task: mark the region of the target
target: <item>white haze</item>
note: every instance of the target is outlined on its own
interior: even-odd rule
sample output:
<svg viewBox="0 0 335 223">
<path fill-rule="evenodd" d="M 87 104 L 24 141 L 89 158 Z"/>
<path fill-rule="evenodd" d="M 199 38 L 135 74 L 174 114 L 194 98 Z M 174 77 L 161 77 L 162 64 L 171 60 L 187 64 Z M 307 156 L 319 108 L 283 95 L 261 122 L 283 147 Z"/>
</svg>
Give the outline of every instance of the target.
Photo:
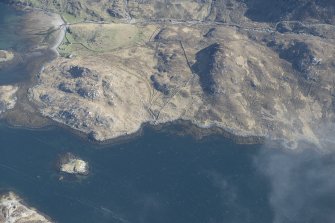
<svg viewBox="0 0 335 223">
<path fill-rule="evenodd" d="M 274 213 L 274 223 L 335 223 L 335 127 L 329 125 L 320 129 L 320 145 L 316 146 L 302 142 L 297 143 L 297 148 L 294 149 L 280 148 L 267 144 L 260 154 L 255 160 L 255 164 L 259 171 L 267 176 L 271 183 L 271 191 L 269 201 Z"/>
</svg>

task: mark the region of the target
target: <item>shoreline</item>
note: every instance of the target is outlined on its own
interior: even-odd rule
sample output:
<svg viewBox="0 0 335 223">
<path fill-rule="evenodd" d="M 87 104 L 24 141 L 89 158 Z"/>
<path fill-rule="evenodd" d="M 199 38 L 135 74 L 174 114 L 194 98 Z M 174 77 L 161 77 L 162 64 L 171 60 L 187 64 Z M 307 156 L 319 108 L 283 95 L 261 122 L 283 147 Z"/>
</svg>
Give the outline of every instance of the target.
<svg viewBox="0 0 335 223">
<path fill-rule="evenodd" d="M 5 190 L 7 191 L 0 191 L 0 205 L 5 210 L 2 210 L 5 215 L 1 216 L 0 212 L 0 216 L 5 218 L 6 222 L 19 222 L 23 219 L 24 221 L 35 222 L 48 223 L 52 223 L 53 221 L 50 217 L 31 206 L 21 197 L 14 191 L 10 190 L 9 191 Z"/>
<path fill-rule="evenodd" d="M 19 90 L 16 94 L 18 100 L 14 108 L 3 113 L 3 121 L 12 126 L 28 128 L 41 128 L 49 124 L 50 120 L 41 115 L 37 106 L 29 99 L 29 92 L 32 87 L 38 85 L 38 76 L 43 70 L 45 65 L 53 61 L 58 55 L 57 47 L 60 45 L 63 40 L 65 34 L 65 30 L 63 27 L 65 23 L 59 15 L 55 13 L 46 12 L 45 10 L 36 9 L 29 7 L 24 7 L 8 5 L 15 8 L 23 13 L 23 18 L 22 29 L 18 30 L 22 36 L 28 39 L 30 43 L 29 48 L 21 53 L 23 59 L 24 57 L 23 70 L 19 72 L 27 74 L 21 79 L 11 84 L 19 86 Z M 37 38 L 32 38 L 31 33 L 37 33 L 45 31 L 51 35 L 51 39 L 45 42 L 42 36 L 37 36 Z M 32 23 L 37 20 L 39 22 Z"/>
<path fill-rule="evenodd" d="M 55 12 L 49 11 L 42 8 L 32 7 L 27 5 L 23 5 L 23 3 L 15 3 L 17 4 L 9 3 L 3 3 L 13 7 L 19 11 L 24 12 L 41 12 L 47 14 L 45 15 L 53 16 L 53 18 L 50 24 L 51 25 L 55 28 L 52 32 L 59 31 L 60 33 L 53 44 L 49 45 L 48 49 L 53 51 L 58 55 L 60 54 L 59 53 L 57 49 L 61 44 L 63 41 L 65 37 L 66 32 L 67 24 L 61 15 Z"/>
<path fill-rule="evenodd" d="M 66 33 L 67 26 L 66 23 L 62 17 L 62 16 L 56 13 L 51 13 L 54 15 L 55 19 L 56 20 L 53 20 L 52 24 L 56 29 L 55 31 L 61 32 L 60 33 L 57 37 L 53 46 L 52 46 L 49 48 L 53 51 L 59 56 L 58 48 L 62 43 L 64 40 Z"/>
<path fill-rule="evenodd" d="M 167 126 L 173 126 L 175 125 L 182 126 L 184 132 L 197 138 L 201 138 L 206 136 L 219 134 L 228 139 L 232 140 L 238 144 L 259 144 L 264 142 L 266 137 L 264 136 L 240 135 L 214 124 L 210 126 L 202 126 L 191 120 L 186 120 L 178 119 L 156 124 L 149 121 L 141 124 L 141 126 L 134 132 L 123 134 L 114 138 L 101 140 L 94 140 L 89 133 L 71 127 L 65 124 L 44 116 L 36 108 L 37 116 L 39 116 L 48 122 L 40 124 L 29 123 L 31 124 L 17 122 L 5 119 L 5 122 L 15 128 L 34 129 L 48 129 L 54 127 L 59 127 L 68 130 L 76 135 L 78 135 L 82 138 L 100 145 L 106 145 L 126 141 L 124 140 L 132 139 L 142 134 L 143 128 L 149 127 L 155 129 L 160 129 L 160 131 L 165 131 L 163 129 Z M 53 43 L 51 43 L 47 49 L 49 49 L 59 57 L 58 47 L 61 45 L 65 37 L 67 26 L 61 15 L 56 13 L 37 8 L 25 8 L 19 10 L 29 11 L 34 10 L 49 14 L 53 17 L 51 24 L 55 29 L 53 32 L 59 32 Z M 39 83 L 34 74 L 31 74 L 31 81 L 20 83 L 21 87 L 26 85 L 29 89 Z M 45 65 L 52 62 L 55 58 L 53 58 L 42 65 L 40 69 L 39 73 L 43 72 Z M 36 107 L 33 102 L 32 103 L 28 98 L 30 106 Z"/>
</svg>

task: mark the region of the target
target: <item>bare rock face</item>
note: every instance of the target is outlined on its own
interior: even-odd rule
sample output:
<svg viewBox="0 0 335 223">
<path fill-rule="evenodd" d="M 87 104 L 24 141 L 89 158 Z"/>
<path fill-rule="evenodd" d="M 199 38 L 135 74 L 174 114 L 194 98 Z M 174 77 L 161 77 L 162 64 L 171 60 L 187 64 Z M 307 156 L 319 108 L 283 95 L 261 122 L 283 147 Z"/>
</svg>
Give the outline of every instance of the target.
<svg viewBox="0 0 335 223">
<path fill-rule="evenodd" d="M 122 19 L 129 19 L 130 17 L 127 11 L 126 1 L 122 0 L 114 0 L 112 5 L 111 7 L 107 9 L 108 14 L 113 17 L 115 18 Z"/>
<path fill-rule="evenodd" d="M 41 214 L 36 210 L 30 207 L 29 207 L 25 204 L 23 202 L 18 196 L 11 192 L 7 194 L 5 194 L 0 196 L 0 222 L 5 223 L 33 223 L 31 222 L 38 223 L 51 223 L 51 220 Z"/>
<path fill-rule="evenodd" d="M 67 153 L 61 157 L 59 161 L 59 168 L 60 172 L 71 174 L 80 175 L 88 175 L 89 173 L 89 168 L 88 163 L 81 159 L 77 157 L 70 153 Z"/>
</svg>

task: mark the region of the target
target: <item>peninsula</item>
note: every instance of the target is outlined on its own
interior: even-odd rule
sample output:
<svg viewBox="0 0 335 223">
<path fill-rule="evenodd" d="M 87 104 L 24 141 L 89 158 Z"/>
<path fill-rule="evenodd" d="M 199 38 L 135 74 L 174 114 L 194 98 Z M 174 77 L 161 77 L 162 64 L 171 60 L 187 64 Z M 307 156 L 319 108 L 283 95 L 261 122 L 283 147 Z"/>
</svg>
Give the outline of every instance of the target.
<svg viewBox="0 0 335 223">
<path fill-rule="evenodd" d="M 292 141 L 305 139 L 318 145 L 319 127 L 325 123 L 334 122 L 335 32 L 334 5 L 331 1 L 301 0 L 293 10 L 286 9 L 291 3 L 279 1 L 273 6 L 264 1 L 152 1 L 106 1 L 74 0 L 68 1 L 10 0 L 17 5 L 38 8 L 60 14 L 64 20 L 64 24 L 55 25 L 53 31 L 65 31 L 64 39 L 57 48 L 59 56 L 46 65 L 29 91 L 30 103 L 37 107 L 37 112 L 43 116 L 86 134 L 93 140 L 104 141 L 137 132 L 145 122 L 155 125 L 181 120 L 190 122 L 201 128 L 215 127 L 243 139 L 250 137 L 277 139 Z"/>
</svg>

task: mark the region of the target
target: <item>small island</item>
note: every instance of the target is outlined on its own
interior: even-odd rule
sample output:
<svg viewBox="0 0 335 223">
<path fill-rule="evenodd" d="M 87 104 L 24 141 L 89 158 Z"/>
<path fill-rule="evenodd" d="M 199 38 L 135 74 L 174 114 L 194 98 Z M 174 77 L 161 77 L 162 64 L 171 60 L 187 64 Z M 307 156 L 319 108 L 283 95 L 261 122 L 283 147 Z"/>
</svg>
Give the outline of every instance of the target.
<svg viewBox="0 0 335 223">
<path fill-rule="evenodd" d="M 14 56 L 15 55 L 11 52 L 3 50 L 0 50 L 0 63 L 5 62 L 7 62 L 13 60 Z"/>
<path fill-rule="evenodd" d="M 8 193 L 1 196 L 0 197 L 0 222 L 8 223 L 17 222 L 24 223 L 33 222 L 46 223 L 50 223 L 53 221 L 48 220 L 48 218 L 39 213 L 38 212 L 38 211 L 30 207 L 29 207 L 23 203 L 22 199 L 15 194 L 11 192 Z"/>
<path fill-rule="evenodd" d="M 0 86 L 0 115 L 8 110 L 13 109 L 15 106 L 17 101 L 16 92 L 18 91 L 18 87 L 17 86 L 8 85 L 4 86 Z"/>
<path fill-rule="evenodd" d="M 77 175 L 88 175 L 89 171 L 89 167 L 87 162 L 77 157 L 71 153 L 67 153 L 64 155 L 62 155 L 59 161 L 59 171 L 65 173 Z"/>
</svg>

